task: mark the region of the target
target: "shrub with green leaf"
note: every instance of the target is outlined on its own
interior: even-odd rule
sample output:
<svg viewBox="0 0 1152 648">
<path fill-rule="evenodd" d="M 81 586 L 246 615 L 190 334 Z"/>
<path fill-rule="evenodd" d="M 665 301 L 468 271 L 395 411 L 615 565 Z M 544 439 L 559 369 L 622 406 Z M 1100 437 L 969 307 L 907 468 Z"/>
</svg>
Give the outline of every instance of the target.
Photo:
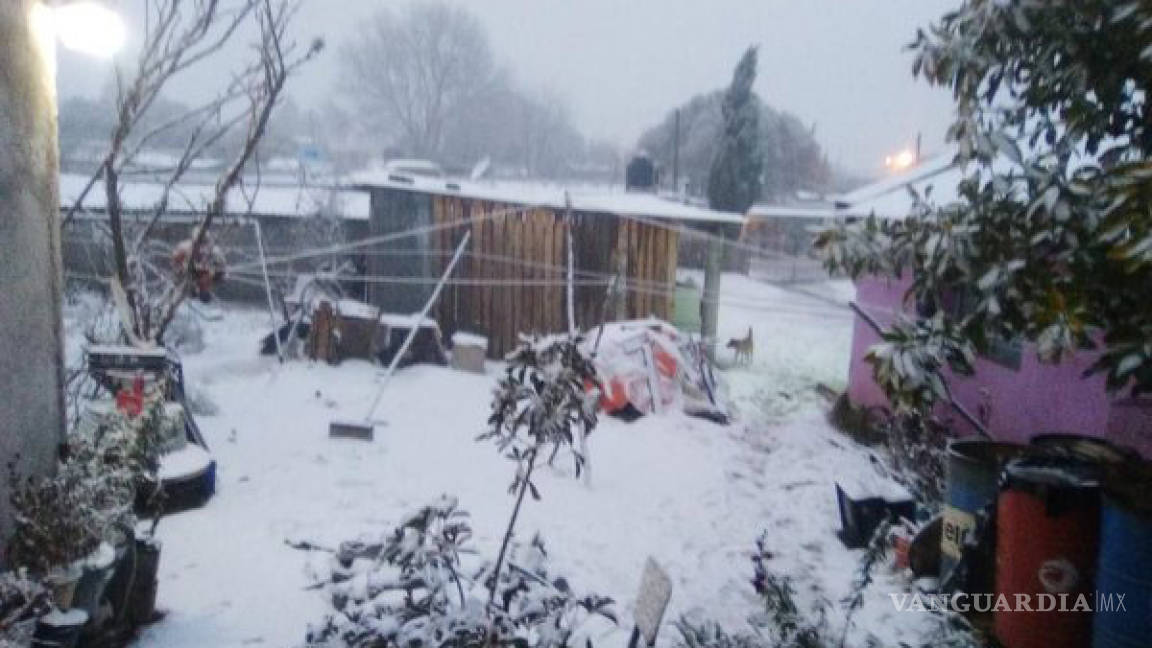
<svg viewBox="0 0 1152 648">
<path fill-rule="evenodd" d="M 1089 371 L 1106 374 L 1109 390 L 1152 391 L 1152 221 L 1152 107 L 1146 99 L 1152 89 L 1152 4 L 1127 0 L 968 0 L 915 37 L 915 72 L 933 84 L 952 89 L 957 117 L 948 134 L 965 174 L 955 202 L 937 205 L 929 195 L 918 196 L 912 212 L 902 220 L 865 219 L 835 226 L 817 239 L 829 268 L 856 277 L 873 274 L 911 277 L 908 299 L 938 310 L 934 317 L 896 323 L 870 355 L 878 381 L 897 404 L 922 411 L 947 393 L 938 373 L 945 365 L 964 372 L 974 354 L 987 351 L 996 339 L 1031 341 L 1042 360 L 1055 362 L 1082 348 L 1099 349 L 1099 360 Z M 947 312 L 945 305 L 961 296 L 970 304 L 963 312 Z"/>
</svg>

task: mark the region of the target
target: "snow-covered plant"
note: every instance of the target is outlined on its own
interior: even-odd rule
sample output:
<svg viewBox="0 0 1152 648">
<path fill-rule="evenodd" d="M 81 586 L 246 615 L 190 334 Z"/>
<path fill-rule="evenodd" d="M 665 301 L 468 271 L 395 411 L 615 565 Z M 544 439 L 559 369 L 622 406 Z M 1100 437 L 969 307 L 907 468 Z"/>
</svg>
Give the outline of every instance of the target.
<svg viewBox="0 0 1152 648">
<path fill-rule="evenodd" d="M 0 573 L 0 648 L 11 646 L 29 645 L 31 637 L 27 635 L 26 623 L 50 611 L 52 604 L 51 596 L 48 590 L 38 581 L 29 577 L 25 569 L 16 571 Z"/>
<path fill-rule="evenodd" d="M 949 427 L 933 418 L 916 415 L 893 416 L 879 426 L 885 438 L 889 461 L 899 480 L 911 490 L 922 504 L 933 510 L 940 507 L 945 490 L 948 441 L 955 436 Z"/>
<path fill-rule="evenodd" d="M 163 405 L 158 399 L 152 399 L 140 414 L 133 416 L 118 409 L 94 418 L 89 424 L 80 425 L 69 435 L 62 471 L 75 471 L 81 474 L 91 491 L 94 510 L 102 516 L 106 535 L 117 530 L 125 532 L 133 528 L 136 520 L 134 510 L 139 494 L 143 494 L 142 500 L 151 501 L 152 495 L 158 492 L 158 475 L 161 442 L 160 431 L 163 424 Z"/>
<path fill-rule="evenodd" d="M 825 645 L 824 636 L 826 628 L 825 610 L 822 600 L 815 603 L 812 613 L 816 620 L 810 620 L 800 609 L 795 600 L 795 592 L 790 577 L 777 574 L 770 570 L 768 564 L 773 557 L 772 552 L 767 548 L 766 533 L 756 540 L 756 551 L 752 557 L 754 572 L 752 583 L 763 604 L 763 612 L 752 617 L 750 622 L 765 645 L 782 648 L 819 648 Z"/>
<path fill-rule="evenodd" d="M 55 567 L 63 566 L 89 554 L 104 540 L 111 540 L 131 530 L 135 523 L 134 504 L 139 489 L 155 490 L 159 458 L 159 429 L 162 413 L 158 402 L 138 416 L 131 417 L 119 412 L 104 415 L 93 425 L 81 425 L 71 432 L 53 476 L 25 476 L 10 468 L 11 501 L 14 514 L 14 533 L 8 547 L 10 564 L 41 574 Z"/>
<path fill-rule="evenodd" d="M 738 633 L 730 634 L 721 626 L 714 621 L 695 622 L 683 617 L 672 623 L 679 634 L 676 642 L 677 648 L 769 648 L 769 644 L 762 636 L 749 633 Z"/>
<path fill-rule="evenodd" d="M 943 394 L 929 374 L 937 373 L 949 355 L 987 351 L 999 339 L 1032 341 L 1041 359 L 1055 362 L 1081 347 L 1102 347 L 1102 353 L 1091 371 L 1105 373 L 1109 390 L 1152 391 L 1152 263 L 1152 103 L 1146 100 L 1152 88 L 1152 4 L 1127 0 L 1101 0 L 1037 2 L 1022 0 L 969 0 L 917 36 L 915 72 L 934 84 L 953 89 L 957 119 L 949 131 L 965 173 L 956 202 L 936 205 L 930 195 L 920 196 L 908 218 L 889 221 L 872 218 L 840 225 L 822 234 L 817 242 L 830 268 L 851 275 L 908 273 L 912 282 L 908 299 L 940 310 L 962 295 L 967 308 L 943 314 L 944 324 L 900 336 L 904 349 L 928 347 L 924 357 L 877 376 L 892 397 L 922 407 Z"/>
<path fill-rule="evenodd" d="M 44 575 L 53 568 L 67 565 L 91 553 L 99 544 L 102 538 L 101 519 L 95 514 L 93 490 L 82 472 L 74 470 L 59 470 L 52 477 L 19 475 L 12 464 L 9 472 L 10 494 L 14 524 L 14 530 L 7 549 L 9 566 L 24 568 L 35 574 Z"/>
<path fill-rule="evenodd" d="M 581 474 L 585 458 L 574 445 L 578 437 L 585 438 L 596 427 L 599 396 L 596 373 L 593 363 L 581 350 L 581 337 L 570 337 L 561 339 L 528 340 L 507 356 L 508 366 L 495 391 L 488 422 L 490 429 L 479 436 L 477 440 L 492 440 L 505 456 L 516 463 L 517 469 L 509 490 L 516 498 L 496 563 L 495 573 L 500 574 L 526 492 L 530 492 L 535 500 L 540 498 L 539 490 L 532 481 L 533 472 L 545 452 L 550 452 L 550 460 L 563 448 L 571 454 L 576 476 Z M 489 602 L 494 602 L 496 594 L 493 580 Z"/>
<path fill-rule="evenodd" d="M 888 556 L 888 544 L 892 526 L 891 522 L 885 518 L 875 529 L 858 564 L 849 593 L 842 601 L 846 608 L 846 616 L 840 639 L 839 646 L 844 647 L 848 633 L 853 625 L 853 615 L 864 605 L 864 593 L 873 582 L 873 572 L 876 566 Z"/>
<path fill-rule="evenodd" d="M 445 497 L 406 516 L 390 534 L 378 541 L 344 543 L 332 556 L 330 573 L 322 584 L 326 588 L 334 609 L 320 624 L 308 629 L 307 644 L 359 648 L 467 648 L 484 646 L 526 648 L 560 648 L 569 645 L 573 632 L 591 614 L 613 619 L 610 599 L 596 596 L 576 597 L 564 578 L 554 578 L 548 574 L 542 541 L 514 547 L 509 570 L 496 580 L 497 604 L 488 604 L 484 583 L 495 574 L 478 560 L 468 545 L 472 535 L 467 513 L 459 509 L 455 498 Z"/>
<path fill-rule="evenodd" d="M 962 336 L 939 311 L 935 316 L 914 321 L 903 318 L 894 323 L 890 329 L 884 332 L 881 341 L 868 350 L 866 358 L 872 365 L 875 380 L 882 388 L 899 413 L 927 411 L 939 398 L 946 401 L 950 398 L 949 388 L 939 372 L 945 366 L 958 374 L 971 375 L 973 358 L 971 349 Z"/>
</svg>

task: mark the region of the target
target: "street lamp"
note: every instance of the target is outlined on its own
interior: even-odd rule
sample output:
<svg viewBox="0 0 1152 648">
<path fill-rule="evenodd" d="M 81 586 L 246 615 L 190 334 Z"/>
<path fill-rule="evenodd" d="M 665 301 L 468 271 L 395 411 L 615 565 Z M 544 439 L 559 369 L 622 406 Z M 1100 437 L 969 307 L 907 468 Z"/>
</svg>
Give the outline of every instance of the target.
<svg viewBox="0 0 1152 648">
<path fill-rule="evenodd" d="M 893 155 L 886 156 L 884 161 L 887 168 L 892 171 L 902 171 L 912 166 L 918 161 L 916 153 L 909 149 L 905 149 Z"/>
</svg>

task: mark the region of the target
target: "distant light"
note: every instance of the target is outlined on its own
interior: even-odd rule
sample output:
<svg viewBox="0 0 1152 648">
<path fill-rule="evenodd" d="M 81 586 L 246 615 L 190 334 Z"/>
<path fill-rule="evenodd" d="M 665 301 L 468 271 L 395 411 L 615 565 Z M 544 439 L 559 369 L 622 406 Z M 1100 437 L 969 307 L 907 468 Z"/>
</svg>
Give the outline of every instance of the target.
<svg viewBox="0 0 1152 648">
<path fill-rule="evenodd" d="M 917 161 L 915 153 L 907 148 L 895 154 L 885 157 L 885 165 L 889 170 L 896 171 L 900 171 L 908 168 L 914 165 Z"/>
<path fill-rule="evenodd" d="M 123 21 L 117 13 L 97 2 L 84 1 L 66 3 L 56 7 L 54 13 L 55 30 L 60 43 L 68 49 L 99 58 L 110 58 L 122 48 L 126 38 L 126 29 Z"/>
</svg>

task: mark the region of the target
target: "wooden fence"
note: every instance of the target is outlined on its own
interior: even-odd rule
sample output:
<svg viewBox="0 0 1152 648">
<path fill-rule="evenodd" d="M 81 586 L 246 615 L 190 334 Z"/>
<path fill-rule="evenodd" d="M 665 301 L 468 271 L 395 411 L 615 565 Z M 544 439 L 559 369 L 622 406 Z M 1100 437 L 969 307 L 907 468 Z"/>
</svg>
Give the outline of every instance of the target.
<svg viewBox="0 0 1152 648">
<path fill-rule="evenodd" d="M 498 357 L 515 347 L 519 334 L 560 333 L 567 329 L 566 267 L 568 260 L 568 231 L 572 231 L 576 285 L 574 299 L 576 325 L 584 331 L 598 325 L 602 318 L 619 319 L 653 316 L 668 319 L 672 313 L 679 233 L 671 229 L 623 218 L 611 214 L 524 207 L 463 197 L 432 196 L 431 219 L 435 225 L 476 218 L 469 224 L 437 231 L 427 245 L 440 251 L 453 250 L 469 229 L 473 236 L 467 254 L 453 276 L 461 282 L 446 287 L 437 309 L 437 319 L 446 335 L 462 329 L 489 337 L 489 357 Z M 620 272 L 627 283 L 627 290 L 620 302 L 605 304 L 609 277 Z M 438 254 L 435 275 L 440 274 L 448 261 L 448 255 Z"/>
</svg>

